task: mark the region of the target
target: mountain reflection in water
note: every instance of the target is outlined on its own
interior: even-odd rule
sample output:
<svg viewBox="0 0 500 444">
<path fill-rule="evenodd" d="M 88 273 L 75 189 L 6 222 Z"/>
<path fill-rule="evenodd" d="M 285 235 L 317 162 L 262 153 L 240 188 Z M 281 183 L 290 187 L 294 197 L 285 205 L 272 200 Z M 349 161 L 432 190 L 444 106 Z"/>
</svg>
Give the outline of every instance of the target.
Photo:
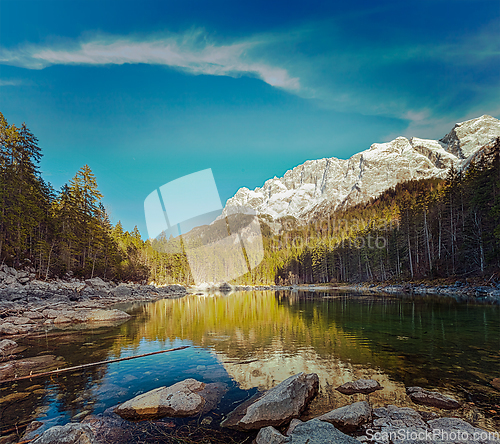
<svg viewBox="0 0 500 444">
<path fill-rule="evenodd" d="M 108 365 L 50 380 L 42 379 L 13 387 L 0 387 L 0 398 L 16 393 L 29 393 L 16 405 L 8 405 L 2 412 L 1 422 L 8 425 L 35 417 L 52 424 L 63 423 L 85 412 L 99 413 L 142 392 L 191 377 L 207 382 L 218 381 L 228 383 L 231 388 L 221 404 L 221 413 L 234 409 L 234 403 L 257 390 L 268 389 L 297 372 L 316 372 L 320 378 L 320 394 L 305 413 L 306 418 L 368 397 L 364 395 L 345 396 L 334 390 L 340 384 L 358 378 L 373 378 L 386 388 L 368 396 L 375 408 L 384 404 L 411 405 L 405 394 L 405 386 L 418 385 L 445 393 L 467 402 L 472 393 L 477 406 L 467 405 L 459 414 L 490 430 L 499 430 L 499 416 L 487 411 L 500 402 L 500 393 L 488 385 L 492 379 L 500 376 L 500 307 L 458 303 L 452 299 L 374 297 L 334 292 L 247 291 L 223 295 L 189 295 L 183 298 L 162 300 L 145 304 L 139 303 L 122 307 L 134 316 L 130 321 L 113 328 L 58 333 L 25 340 L 29 347 L 24 356 L 48 353 L 64 356 L 67 366 L 132 355 L 183 345 L 192 345 L 191 349 Z M 29 390 L 35 384 L 41 387 Z"/>
</svg>

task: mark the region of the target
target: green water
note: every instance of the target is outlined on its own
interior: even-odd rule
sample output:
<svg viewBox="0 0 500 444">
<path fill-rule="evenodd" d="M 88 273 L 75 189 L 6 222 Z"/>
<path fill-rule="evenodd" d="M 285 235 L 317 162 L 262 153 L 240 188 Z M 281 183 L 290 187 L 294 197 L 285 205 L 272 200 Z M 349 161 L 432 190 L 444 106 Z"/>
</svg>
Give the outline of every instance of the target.
<svg viewBox="0 0 500 444">
<path fill-rule="evenodd" d="M 254 291 L 214 296 L 189 295 L 184 298 L 121 306 L 134 317 L 120 326 L 76 331 L 49 332 L 25 338 L 21 343 L 29 347 L 21 356 L 27 357 L 50 353 L 64 358 L 66 366 L 130 356 L 185 345 L 191 346 L 185 350 L 101 366 L 61 376 L 0 386 L 0 421 L 2 433 L 33 418 L 44 422 L 44 427 L 81 419 L 85 413 L 97 414 L 140 393 L 190 377 L 206 382 L 222 382 L 228 384 L 228 391 L 217 410 L 211 414 L 215 424 L 240 401 L 259 389 L 268 389 L 287 377 L 300 371 L 315 372 L 320 376 L 321 392 L 304 416 L 311 416 L 359 399 L 338 394 L 333 388 L 354 378 L 374 377 L 386 388 L 370 397 L 373 406 L 409 403 L 404 393 L 404 386 L 418 385 L 450 394 L 474 406 L 461 413 L 491 431 L 500 429 L 500 392 L 491 387 L 490 381 L 500 376 L 500 307 L 457 302 L 453 298 L 438 299 L 421 297 L 404 299 L 329 292 Z M 3 398 L 15 392 L 26 394 L 23 399 L 12 402 L 1 402 Z"/>
</svg>

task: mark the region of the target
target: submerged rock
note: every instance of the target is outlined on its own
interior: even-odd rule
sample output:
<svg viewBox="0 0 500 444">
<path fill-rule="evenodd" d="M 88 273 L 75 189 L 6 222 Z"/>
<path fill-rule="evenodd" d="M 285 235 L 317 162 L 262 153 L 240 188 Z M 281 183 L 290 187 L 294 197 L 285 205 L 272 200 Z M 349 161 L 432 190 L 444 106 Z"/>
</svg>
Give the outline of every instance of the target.
<svg viewBox="0 0 500 444">
<path fill-rule="evenodd" d="M 58 367 L 62 367 L 64 360 L 53 355 L 42 355 L 30 358 L 15 360 L 0 364 L 0 380 L 8 379 L 29 375 L 30 372 L 37 373 L 52 370 Z"/>
<path fill-rule="evenodd" d="M 358 393 L 367 394 L 371 393 L 375 391 L 383 389 L 383 387 L 376 381 L 372 379 L 360 379 L 355 381 L 346 383 L 336 388 L 336 390 L 346 395 L 350 395 Z"/>
<path fill-rule="evenodd" d="M 226 389 L 225 385 L 221 384 L 206 384 L 191 378 L 177 383 L 169 387 L 161 387 L 138 396 L 118 406 L 114 411 L 123 418 L 135 420 L 140 419 L 149 419 L 165 417 L 183 417 L 192 416 L 215 408 Z"/>
<path fill-rule="evenodd" d="M 294 417 L 298 417 L 305 408 L 309 402 L 317 393 L 319 385 L 319 379 L 317 374 L 313 373 L 309 374 L 300 373 L 290 377 L 275 387 L 253 398 L 242 404 L 232 411 L 228 416 L 221 424 L 221 426 L 232 428 L 239 430 L 247 430 L 258 429 L 262 427 L 271 426 L 277 427 L 287 423 Z"/>
<path fill-rule="evenodd" d="M 491 385 L 498 390 L 500 390 L 500 378 L 495 378 L 491 381 Z"/>
<path fill-rule="evenodd" d="M 338 408 L 316 418 L 319 420 L 328 422 L 344 432 L 352 432 L 359 428 L 360 425 L 369 421 L 372 415 L 372 409 L 367 401 L 361 401 L 350 405 Z"/>
<path fill-rule="evenodd" d="M 48 429 L 39 437 L 33 440 L 31 444 L 99 444 L 94 434 L 88 425 L 76 423 L 70 423 L 63 426 L 55 426 Z"/>
<path fill-rule="evenodd" d="M 452 398 L 444 395 L 438 392 L 432 392 L 424 389 L 420 387 L 409 387 L 405 390 L 407 394 L 413 402 L 417 404 L 435 407 L 448 410 L 457 409 L 462 405 L 459 402 Z"/>
</svg>

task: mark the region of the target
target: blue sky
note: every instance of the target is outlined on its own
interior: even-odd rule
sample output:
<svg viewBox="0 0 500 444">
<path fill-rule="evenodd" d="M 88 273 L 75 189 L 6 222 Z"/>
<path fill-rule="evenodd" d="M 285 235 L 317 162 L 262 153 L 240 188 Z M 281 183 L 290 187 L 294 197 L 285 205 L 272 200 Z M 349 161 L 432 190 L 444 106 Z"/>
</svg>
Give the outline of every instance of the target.
<svg viewBox="0 0 500 444">
<path fill-rule="evenodd" d="M 113 222 L 120 220 L 129 231 L 136 225 L 146 237 L 143 201 L 152 190 L 178 177 L 211 167 L 223 203 L 243 185 L 251 189 L 309 159 L 336 156 L 344 159 L 374 143 L 390 140 L 399 135 L 440 138 L 453 127 L 454 123 L 485 114 L 500 118 L 500 4 L 499 0 L 365 1 L 338 2 L 314 1 L 144 1 L 45 1 L 0 0 L 0 110 L 11 124 L 26 123 L 39 139 L 44 155 L 41 166 L 45 179 L 59 189 L 87 162 L 95 173 Z"/>
</svg>

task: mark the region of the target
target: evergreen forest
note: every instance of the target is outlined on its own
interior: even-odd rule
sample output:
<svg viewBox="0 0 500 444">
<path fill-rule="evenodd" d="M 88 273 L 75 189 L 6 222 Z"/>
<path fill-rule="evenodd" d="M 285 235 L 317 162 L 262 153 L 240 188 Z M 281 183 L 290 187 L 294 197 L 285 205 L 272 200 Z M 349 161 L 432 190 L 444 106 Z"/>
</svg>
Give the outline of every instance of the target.
<svg viewBox="0 0 500 444">
<path fill-rule="evenodd" d="M 248 285 L 344 282 L 388 282 L 443 278 L 479 277 L 486 279 L 498 275 L 500 268 L 500 137 L 480 156 L 463 171 L 450 170 L 446 179 L 428 179 L 402 183 L 364 204 L 316 216 L 309 224 L 301 224 L 292 218 L 278 220 L 281 229 L 272 231 L 270 221 L 264 216 L 260 217 L 265 259 L 255 268 L 233 282 Z M 58 191 L 41 176 L 39 165 L 42 154 L 37 138 L 24 123 L 20 127 L 9 123 L 0 112 L 0 262 L 18 268 L 30 269 L 41 279 L 64 277 L 90 278 L 95 277 L 120 281 L 192 284 L 193 280 L 186 256 L 180 248 L 158 248 L 165 240 L 144 240 L 136 226 L 131 232 L 124 231 L 120 221 L 115 226 L 110 222 L 96 178 L 89 166 L 85 165 Z M 232 257 L 224 257 L 225 263 L 231 263 Z"/>
</svg>

